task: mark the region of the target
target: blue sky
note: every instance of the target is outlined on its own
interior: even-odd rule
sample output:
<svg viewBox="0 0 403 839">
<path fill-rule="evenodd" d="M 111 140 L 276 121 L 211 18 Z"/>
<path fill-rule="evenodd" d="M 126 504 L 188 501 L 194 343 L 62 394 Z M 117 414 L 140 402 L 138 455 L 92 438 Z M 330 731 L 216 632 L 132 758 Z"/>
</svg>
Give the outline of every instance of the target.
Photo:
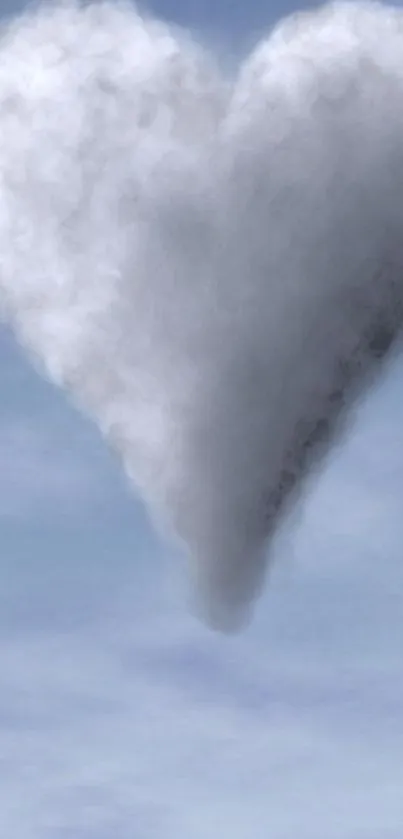
<svg viewBox="0 0 403 839">
<path fill-rule="evenodd" d="M 403 535 L 402 353 L 392 359 L 379 383 L 356 410 L 348 434 L 317 480 L 294 528 L 285 529 L 278 541 L 277 560 L 251 626 L 233 639 L 214 635 L 194 620 L 188 609 L 186 585 L 172 547 L 162 543 L 95 428 L 29 366 L 7 330 L 0 331 L 0 577 L 0 836 L 25 839 L 269 839 L 400 839 L 403 820 L 402 719 Z M 155 0 L 153 8 L 161 15 L 198 28 L 216 42 L 236 49 L 254 38 L 257 31 L 292 7 L 234 0 Z"/>
</svg>

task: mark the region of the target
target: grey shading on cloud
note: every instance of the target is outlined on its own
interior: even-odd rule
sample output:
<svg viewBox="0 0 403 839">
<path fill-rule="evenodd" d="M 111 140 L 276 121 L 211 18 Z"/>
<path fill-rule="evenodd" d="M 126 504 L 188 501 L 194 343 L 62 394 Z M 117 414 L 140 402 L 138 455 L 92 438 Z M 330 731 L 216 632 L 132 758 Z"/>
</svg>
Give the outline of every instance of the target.
<svg viewBox="0 0 403 839">
<path fill-rule="evenodd" d="M 80 5 L 65 3 L 31 10 L 3 28 L 0 47 L 0 309 L 36 362 L 54 382 L 68 389 L 77 404 L 95 419 L 160 525 L 177 535 L 190 558 L 205 616 L 214 626 L 232 627 L 246 614 L 262 582 L 270 541 L 290 504 L 343 425 L 344 412 L 372 377 L 394 340 L 402 322 L 402 168 L 403 12 L 375 4 L 335 4 L 285 20 L 256 48 L 233 79 L 188 35 L 120 3 Z"/>
<path fill-rule="evenodd" d="M 226 643 L 175 617 L 170 607 L 146 591 L 148 611 L 134 628 L 132 615 L 120 619 L 118 628 L 102 623 L 95 632 L 22 633 L 1 643 L 2 662 L 0 796 L 2 829 L 19 839 L 78 836 L 88 839 L 139 836 L 154 839 L 228 835 L 246 839 L 253 824 L 255 836 L 288 839 L 298 835 L 320 839 L 333 807 L 339 814 L 327 827 L 331 839 L 377 835 L 397 837 L 401 819 L 401 759 L 402 735 L 399 700 L 402 684 L 400 662 L 336 660 L 317 662 L 312 648 L 302 661 L 280 653 L 266 637 L 266 659 L 250 638 L 235 646 L 232 659 Z"/>
<path fill-rule="evenodd" d="M 142 527 L 136 524 L 131 556 L 126 546 L 114 553 L 117 537 L 103 516 L 88 519 L 88 541 L 82 534 L 80 498 L 75 522 L 63 533 L 59 522 L 53 537 L 53 520 L 42 526 L 42 551 L 28 521 L 15 523 L 16 535 L 4 573 L 5 545 L 1 540 L 0 639 L 1 681 L 0 704 L 0 835 L 21 839 L 212 839 L 227 837 L 269 839 L 400 839 L 403 730 L 401 723 L 403 594 L 402 517 L 397 513 L 403 474 L 403 453 L 399 442 L 403 405 L 400 389 L 401 365 L 398 361 L 360 410 L 346 440 L 305 505 L 292 568 L 287 554 L 278 559 L 254 621 L 243 634 L 232 639 L 208 632 L 188 615 L 178 592 L 172 591 L 172 574 L 165 561 L 158 569 L 147 544 L 143 558 L 134 555 Z M 90 440 L 85 420 L 72 411 L 60 448 L 74 435 L 84 450 L 99 444 L 95 430 Z M 95 475 L 112 506 L 121 506 L 119 475 L 101 463 Z M 50 396 L 44 393 L 40 401 L 43 429 L 52 439 L 54 411 Z M 23 537 L 31 540 L 24 564 L 17 554 Z M 117 527 L 130 531 L 129 502 Z M 54 392 L 55 402 L 64 403 L 62 393 Z M 385 491 L 395 503 L 384 504 Z"/>
</svg>

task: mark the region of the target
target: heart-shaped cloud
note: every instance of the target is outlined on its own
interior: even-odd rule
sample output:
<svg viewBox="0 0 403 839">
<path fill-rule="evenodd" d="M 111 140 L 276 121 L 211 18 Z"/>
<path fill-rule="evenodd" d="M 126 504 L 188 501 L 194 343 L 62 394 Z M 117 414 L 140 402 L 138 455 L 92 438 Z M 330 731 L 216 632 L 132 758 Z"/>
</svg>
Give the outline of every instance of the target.
<svg viewBox="0 0 403 839">
<path fill-rule="evenodd" d="M 66 387 L 98 423 L 156 516 L 182 540 L 193 560 L 200 596 L 211 624 L 236 625 L 253 599 L 263 575 L 267 543 L 289 498 L 334 436 L 336 423 L 379 357 L 385 354 L 402 320 L 403 212 L 403 12 L 376 5 L 334 5 L 284 21 L 245 61 L 236 80 L 227 78 L 191 38 L 116 2 L 79 7 L 69 3 L 28 12 L 3 30 L 0 51 L 0 283 L 4 316 L 11 319 L 21 340 L 42 363 L 53 380 Z"/>
</svg>

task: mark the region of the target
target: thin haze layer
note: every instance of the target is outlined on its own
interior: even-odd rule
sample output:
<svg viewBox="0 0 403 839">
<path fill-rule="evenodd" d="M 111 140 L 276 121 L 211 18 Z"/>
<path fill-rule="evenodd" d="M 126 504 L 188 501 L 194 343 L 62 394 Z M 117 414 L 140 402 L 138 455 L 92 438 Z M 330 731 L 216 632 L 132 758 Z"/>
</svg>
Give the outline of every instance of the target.
<svg viewBox="0 0 403 839">
<path fill-rule="evenodd" d="M 11 320 L 20 339 L 53 380 L 70 391 L 77 403 L 93 416 L 160 523 L 178 535 L 191 557 L 205 614 L 212 624 L 230 628 L 244 616 L 258 589 L 264 572 L 267 544 L 289 499 L 334 438 L 337 421 L 391 344 L 402 322 L 403 214 L 403 12 L 374 4 L 337 4 L 283 21 L 243 64 L 236 80 L 226 78 L 193 39 L 118 2 L 84 6 L 69 3 L 32 10 L 3 29 L 0 48 L 0 301 L 3 317 Z"/>
</svg>

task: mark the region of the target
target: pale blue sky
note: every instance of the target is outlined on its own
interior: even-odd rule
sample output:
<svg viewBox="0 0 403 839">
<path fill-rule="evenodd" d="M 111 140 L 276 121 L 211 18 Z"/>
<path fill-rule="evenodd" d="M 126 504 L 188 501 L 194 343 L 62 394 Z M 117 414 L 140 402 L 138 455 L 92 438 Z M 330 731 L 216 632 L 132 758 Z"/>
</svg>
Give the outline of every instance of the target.
<svg viewBox="0 0 403 839">
<path fill-rule="evenodd" d="M 398 356 L 388 366 L 382 381 L 357 412 L 346 440 L 334 454 L 303 509 L 299 528 L 279 539 L 278 560 L 250 628 L 241 636 L 228 639 L 208 632 L 189 615 L 185 586 L 173 549 L 161 542 L 96 430 L 32 370 L 6 330 L 0 333 L 0 777 L 0 836 L 21 839 L 309 839 L 402 839 L 403 645 L 403 442 L 400 435 L 403 421 L 402 359 Z M 207 32 L 216 43 L 239 44 L 253 40 L 257 31 L 292 6 L 227 0 L 153 0 L 158 13 Z"/>
</svg>

